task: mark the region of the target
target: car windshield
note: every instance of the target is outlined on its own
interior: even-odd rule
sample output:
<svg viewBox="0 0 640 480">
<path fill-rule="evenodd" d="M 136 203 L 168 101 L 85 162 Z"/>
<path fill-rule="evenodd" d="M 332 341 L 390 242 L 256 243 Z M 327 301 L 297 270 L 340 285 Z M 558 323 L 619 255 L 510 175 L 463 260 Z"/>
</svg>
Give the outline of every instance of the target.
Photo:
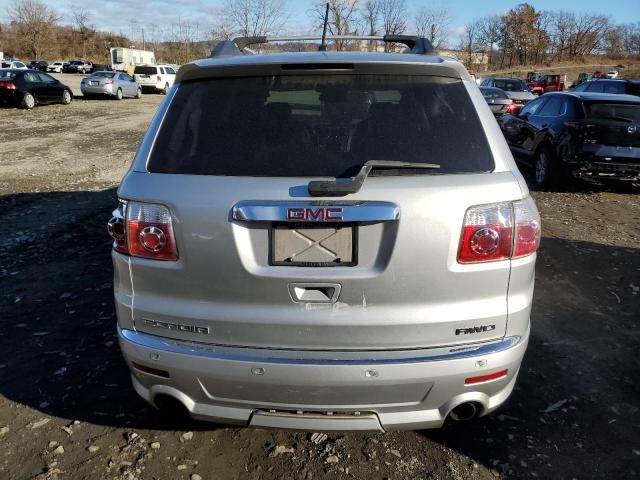
<svg viewBox="0 0 640 480">
<path fill-rule="evenodd" d="M 80 65 L 84 62 L 78 61 L 71 61 L 70 64 L 73 65 Z"/>
<path fill-rule="evenodd" d="M 95 72 L 91 74 L 89 78 L 95 77 L 100 78 L 113 78 L 115 74 L 114 72 L 101 71 L 99 72 Z"/>
<path fill-rule="evenodd" d="M 494 87 L 498 88 L 505 91 L 519 92 L 523 91 L 527 91 L 528 89 L 526 85 L 523 81 L 516 79 L 495 79 L 494 82 Z"/>
<path fill-rule="evenodd" d="M 640 104 L 610 103 L 600 103 L 594 102 L 586 104 L 587 118 L 596 119 L 613 119 L 628 122 L 640 123 Z"/>
<path fill-rule="evenodd" d="M 386 159 L 442 165 L 437 173 L 487 172 L 494 168 L 493 158 L 479 118 L 462 82 L 451 78 L 422 76 L 382 75 L 290 75 L 261 77 L 214 79 L 183 83 L 178 89 L 163 122 L 149 160 L 149 171 L 163 173 L 292 177 L 353 177 L 367 160 Z"/>
<path fill-rule="evenodd" d="M 16 77 L 16 72 L 11 70 L 0 70 L 0 80 L 10 80 Z"/>
<path fill-rule="evenodd" d="M 154 75 L 157 71 L 156 67 L 152 66 L 136 66 L 134 70 L 134 74 Z"/>
</svg>

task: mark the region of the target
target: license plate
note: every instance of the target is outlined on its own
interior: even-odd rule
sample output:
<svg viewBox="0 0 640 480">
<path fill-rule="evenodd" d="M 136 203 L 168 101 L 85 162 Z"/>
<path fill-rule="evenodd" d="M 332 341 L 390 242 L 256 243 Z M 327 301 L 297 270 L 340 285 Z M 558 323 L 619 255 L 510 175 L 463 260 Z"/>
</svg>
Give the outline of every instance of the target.
<svg viewBox="0 0 640 480">
<path fill-rule="evenodd" d="M 90 85 L 97 85 L 100 83 L 96 81 L 92 81 L 91 80 Z"/>
<path fill-rule="evenodd" d="M 271 246 L 270 253 L 270 264 L 278 266 L 313 266 L 317 267 L 330 266 L 353 266 L 357 264 L 356 237 L 358 227 L 341 225 L 337 226 L 324 225 L 320 226 L 300 226 L 282 225 L 271 228 L 270 242 Z"/>
</svg>

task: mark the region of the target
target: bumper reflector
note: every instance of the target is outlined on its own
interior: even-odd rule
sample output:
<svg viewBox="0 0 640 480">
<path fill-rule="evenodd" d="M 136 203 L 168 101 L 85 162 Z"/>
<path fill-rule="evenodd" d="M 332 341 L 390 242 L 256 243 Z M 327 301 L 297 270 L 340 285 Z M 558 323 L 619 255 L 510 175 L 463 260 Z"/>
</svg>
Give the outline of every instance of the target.
<svg viewBox="0 0 640 480">
<path fill-rule="evenodd" d="M 141 372 L 157 376 L 164 378 L 170 378 L 169 372 L 162 370 L 149 367 L 141 365 L 135 362 L 132 362 L 132 366 L 137 370 Z"/>
<path fill-rule="evenodd" d="M 464 384 L 469 385 L 481 383 L 506 377 L 508 373 L 508 368 L 491 374 L 466 378 Z"/>
</svg>

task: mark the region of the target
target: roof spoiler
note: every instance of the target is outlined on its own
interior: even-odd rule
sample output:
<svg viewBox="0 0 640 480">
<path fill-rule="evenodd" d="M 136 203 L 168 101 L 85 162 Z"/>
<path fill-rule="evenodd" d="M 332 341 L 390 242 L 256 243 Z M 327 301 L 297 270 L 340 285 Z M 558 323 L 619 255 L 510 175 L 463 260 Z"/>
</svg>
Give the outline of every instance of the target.
<svg viewBox="0 0 640 480">
<path fill-rule="evenodd" d="M 250 45 L 263 44 L 273 42 L 319 41 L 323 41 L 323 36 L 319 35 L 311 36 L 295 36 L 273 37 L 261 36 L 237 37 L 233 41 L 227 40 L 219 42 L 212 51 L 210 58 L 241 55 L 254 52 L 247 51 Z M 349 40 L 372 41 L 381 41 L 385 43 L 400 43 L 406 45 L 409 49 L 404 53 L 419 54 L 435 54 L 435 50 L 430 41 L 423 37 L 403 35 L 366 36 L 348 35 L 337 35 L 333 36 L 325 36 L 324 39 L 329 40 Z"/>
</svg>

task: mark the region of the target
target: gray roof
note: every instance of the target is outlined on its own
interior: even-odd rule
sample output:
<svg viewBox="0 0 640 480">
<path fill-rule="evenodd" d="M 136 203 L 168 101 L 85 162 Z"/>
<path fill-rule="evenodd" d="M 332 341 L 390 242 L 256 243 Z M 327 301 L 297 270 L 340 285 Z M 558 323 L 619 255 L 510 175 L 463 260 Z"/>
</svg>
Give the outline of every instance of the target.
<svg viewBox="0 0 640 480">
<path fill-rule="evenodd" d="M 544 95 L 544 97 L 550 96 L 565 95 L 572 96 L 584 101 L 603 101 L 614 102 L 635 103 L 640 104 L 640 97 L 634 95 L 606 93 L 582 92 L 551 92 Z"/>
<path fill-rule="evenodd" d="M 195 73 L 196 70 L 213 70 L 226 67 L 275 66 L 286 64 L 314 64 L 331 63 L 336 64 L 343 63 L 363 65 L 368 64 L 405 65 L 418 67 L 423 66 L 431 68 L 425 69 L 425 74 L 437 74 L 435 69 L 439 68 L 443 75 L 470 80 L 468 73 L 462 64 L 453 58 L 447 57 L 416 54 L 400 53 L 343 52 L 289 52 L 283 53 L 228 56 L 197 60 L 182 66 L 177 74 L 176 81 L 188 80 L 193 78 L 206 77 L 205 72 Z"/>
</svg>

